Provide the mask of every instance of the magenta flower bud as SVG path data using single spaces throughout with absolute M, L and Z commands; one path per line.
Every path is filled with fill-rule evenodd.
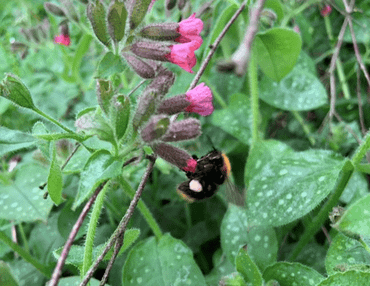
M 179 113 L 185 111 L 185 110 L 190 104 L 190 102 L 186 100 L 186 96 L 187 95 L 184 94 L 176 96 L 166 99 L 164 99 L 160 104 L 157 110 L 158 115 L 159 114 L 163 113 L 164 114 L 171 115 Z
M 137 107 L 136 112 L 133 119 L 133 126 L 135 130 L 136 130 L 154 114 L 156 109 L 158 100 L 158 96 L 156 91 L 152 89 L 145 89 L 142 95 L 139 99 Z
M 199 36 L 203 28 L 203 23 L 201 19 L 195 18 L 195 13 L 188 18 L 178 23 L 179 27 L 177 31 L 180 35 L 181 36 L 174 41 L 176 41 L 180 43 L 184 43 L 191 42 L 194 38 L 192 37 L 197 36 Z
M 177 1 L 175 0 L 166 0 L 165 2 L 165 6 L 167 10 L 170 10 L 174 8 L 175 6 Z
M 203 83 L 202 83 L 197 86 L 191 90 L 186 93 L 186 99 L 191 103 L 186 109 L 187 112 L 192 112 L 197 113 L 203 116 L 206 116 L 211 115 L 214 109 L 212 102 L 213 98 L 212 92 L 211 92 L 210 88 Z
M 197 113 L 202 116 L 207 116 L 211 114 L 214 110 L 212 102 L 213 98 L 212 91 L 202 83 L 196 87 L 185 94 L 176 96 L 163 100 L 157 110 L 157 113 L 162 113 L 170 115 L 176 114 L 182 112 L 190 112 Z
M 66 14 L 67 17 L 72 20 L 76 22 L 80 21 L 79 20 L 76 9 L 75 10 L 75 5 L 73 4 L 71 0 L 59 0 L 61 3 L 64 9 L 63 10 Z
M 174 41 L 182 35 L 176 31 L 179 27 L 179 23 L 161 23 L 159 24 L 152 24 L 147 26 L 140 31 L 140 36 L 151 39 L 151 40 L 168 41 Z
M 194 139 L 201 135 L 201 125 L 199 120 L 194 118 L 189 118 L 184 120 L 172 122 L 169 127 L 167 132 L 161 139 L 162 141 L 167 142 L 173 142 Z
M 150 78 L 154 78 L 155 76 L 155 69 L 149 64 L 143 60 L 139 58 L 134 55 L 127 53 L 122 53 L 123 56 L 127 62 L 135 71 L 140 77 L 148 79 Z
M 49 2 L 45 2 L 44 5 L 45 10 L 49 13 L 53 14 L 55 16 L 65 16 L 65 13 L 61 7 L 53 3 Z
M 157 115 L 151 117 L 148 123 L 145 127 L 141 132 L 141 136 L 144 141 L 148 143 L 149 143 L 160 138 L 166 133 L 168 128 L 170 124 L 170 121 L 168 117 L 164 115 Z
M 197 161 L 190 156 L 186 151 L 165 143 L 161 143 L 156 145 L 153 147 L 154 152 L 160 157 L 166 161 L 172 164 L 185 171 L 194 172 L 195 172 Z
M 149 59 L 161 61 L 168 61 L 166 57 L 166 55 L 170 53 L 171 51 L 170 46 L 159 43 L 154 42 L 140 41 L 142 42 L 137 42 L 133 44 L 130 46 L 130 50 L 137 56 Z
M 331 6 L 329 5 L 325 5 L 325 6 L 320 12 L 323 17 L 325 17 L 329 15 L 330 15 L 330 14 L 332 10 Z
M 165 95 L 173 84 L 175 79 L 175 75 L 169 70 L 161 66 L 160 66 L 157 71 L 157 75 L 156 76 L 153 80 L 147 87 L 157 91 L 159 95 Z

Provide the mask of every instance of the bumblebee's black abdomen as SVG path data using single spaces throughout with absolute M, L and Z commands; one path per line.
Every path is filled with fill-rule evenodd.
M 223 184 L 227 177 L 230 170 L 230 164 L 228 158 L 222 152 L 215 150 L 196 160 L 197 164 L 195 172 L 186 172 L 186 176 L 187 176 L 189 180 L 180 184 L 178 188 L 178 192 L 182 195 L 183 198 L 190 202 L 197 200 L 201 200 L 213 196 L 217 191 L 219 185 Z

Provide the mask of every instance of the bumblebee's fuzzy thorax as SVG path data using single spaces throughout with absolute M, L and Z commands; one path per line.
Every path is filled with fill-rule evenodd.
M 178 192 L 187 202 L 192 202 L 205 199 L 210 197 L 214 195 L 217 191 L 219 185 L 223 184 L 227 177 L 230 175 L 231 167 L 228 157 L 224 154 L 218 150 L 214 150 L 199 159 L 195 158 L 193 159 L 197 159 L 197 164 L 195 172 L 186 172 L 186 176 L 190 179 L 182 183 L 178 187 Z

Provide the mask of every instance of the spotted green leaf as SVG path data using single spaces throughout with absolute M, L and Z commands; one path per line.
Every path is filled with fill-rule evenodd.
M 236 257 L 236 268 L 239 273 L 243 276 L 244 280 L 253 283 L 251 284 L 257 286 L 262 285 L 263 282 L 261 273 L 258 268 L 245 249 L 241 248 L 238 253 Z
M 65 277 L 60 279 L 58 283 L 58 286 L 76 286 L 80 285 L 81 281 L 81 277 L 79 276 L 72 276 L 68 277 Z M 94 278 L 92 278 L 89 280 L 91 286 L 98 286 L 100 285 L 100 281 Z M 108 286 L 111 284 L 104 284 Z
M 306 54 L 302 52 L 296 66 L 295 66 L 291 72 L 284 77 L 281 81 L 277 83 L 266 76 L 260 81 L 260 98 L 267 103 L 275 107 L 285 110 L 305 111 L 317 108 L 327 103 L 327 93 L 325 88 L 316 75 L 314 70 L 312 72 L 312 65 L 315 70 L 313 61 Z
M 363 175 L 359 172 L 354 172 L 340 198 L 340 201 L 346 204 L 351 204 L 368 194 L 368 185 L 367 181 Z
M 299 34 L 290 29 L 278 27 L 280 28 L 272 28 L 262 33 L 257 34 L 254 43 L 253 51 L 257 54 L 257 61 L 265 75 L 277 82 L 281 80 L 292 70 L 296 63 L 301 50 L 302 42 Z
M 294 285 L 305 286 L 309 286 L 316 285 L 322 281 L 325 278 L 315 270 L 307 266 L 297 263 L 282 262 L 278 262 L 273 265 L 269 266 L 263 273 L 263 277 L 265 281 L 274 280 L 278 281 L 280 286 L 289 286 Z
M 91 195 L 98 186 L 103 182 L 108 179 L 113 178 L 119 175 L 121 171 L 122 163 L 114 160 L 110 153 L 106 150 L 99 150 L 92 154 L 84 167 L 83 171 L 81 173 L 80 181 L 77 195 L 72 209 L 76 208 Z
M 365 272 L 350 270 L 352 271 L 347 271 L 343 273 L 337 273 L 330 276 L 317 285 L 318 286 L 346 286 L 350 285 L 363 286 L 368 286 L 369 284 L 370 278 L 370 274 L 369 272 Z
M 34 146 L 37 142 L 37 139 L 30 135 L 26 133 L 20 131 L 8 129 L 8 128 L 1 126 L 0 131 L 0 156 L 1 156 L 9 152 L 15 151 L 21 149 L 30 147 Z
M 328 275 L 332 275 L 338 272 L 342 272 L 348 270 L 355 270 L 354 267 L 357 268 L 366 267 L 370 270 L 370 254 L 358 241 L 348 237 L 340 233 L 338 233 L 335 237 L 330 245 L 329 249 L 326 256 L 325 265 Z
M 353 204 L 349 208 L 335 225 L 340 231 L 351 233 L 358 234 L 362 236 L 370 236 L 370 195 L 369 195 L 359 200 Z
M 0 185 L 0 218 L 19 222 L 41 220 L 46 221 L 53 204 L 50 198 L 44 199 L 43 196 L 45 192 L 38 187 L 45 182 L 47 177 L 47 170 L 38 164 L 28 164 L 21 167 L 16 174 L 15 181 L 10 185 Z
M 151 286 L 164 285 L 194 285 L 199 286 L 206 285 L 204 277 L 201 271 L 194 260 L 192 252 L 183 242 L 172 237 L 168 233 L 159 239 L 152 237 L 142 241 L 135 246 L 130 252 L 125 263 L 123 271 L 123 283 L 125 286 L 134 285 L 134 286 L 141 285 Z
M 9 286 L 17 286 L 19 285 L 12 273 L 9 267 L 4 261 L 0 261 L 0 285 Z
M 50 217 L 48 218 L 47 223 L 39 223 L 32 229 L 28 243 L 34 257 L 40 261 L 42 261 L 46 264 L 49 262 L 56 262 L 52 256 L 52 250 L 60 247 L 64 245 L 66 240 L 62 237 L 58 230 L 58 213 L 51 213 Z
M 261 270 L 263 270 L 269 265 L 275 262 L 277 258 L 278 245 L 277 244 L 277 239 L 273 228 L 265 226 L 252 226 L 249 224 L 246 210 L 240 207 L 230 204 L 228 209 L 222 221 L 221 228 L 221 247 L 230 261 L 234 264 L 237 253 L 242 246 L 247 246 L 249 255 Z
M 229 101 L 230 103 L 228 107 L 224 109 L 214 111 L 211 118 L 213 124 L 219 127 L 236 138 L 242 142 L 246 144 L 251 144 L 251 132 L 250 128 L 252 124 L 251 112 L 249 99 L 245 95 L 241 94 L 235 94 L 230 97 Z
M 303 216 L 320 204 L 334 188 L 337 179 L 346 161 L 340 156 L 329 151 L 323 150 L 311 150 L 300 152 L 296 152 L 286 145 L 277 141 L 260 141 L 250 152 L 246 168 L 246 176 L 248 185 L 247 196 L 246 200 L 247 204 L 249 223 L 252 225 L 264 225 L 279 226 L 293 221 Z
M 16 285 L 24 286 L 31 285 L 43 285 L 45 277 L 32 265 L 24 260 L 18 259 L 19 260 L 14 260 L 8 264 L 10 267 L 12 272 L 17 279 L 18 283 L 20 283 Z

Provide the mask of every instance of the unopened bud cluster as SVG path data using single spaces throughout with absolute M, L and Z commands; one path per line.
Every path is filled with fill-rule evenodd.
M 144 90 L 138 101 L 136 113 L 133 118 L 133 128 L 139 132 L 144 143 L 150 145 L 158 156 L 184 170 L 195 172 L 196 161 L 187 152 L 167 143 L 195 139 L 201 134 L 201 125 L 199 120 L 194 118 L 188 118 L 183 120 L 177 121 L 169 115 L 174 115 L 183 112 L 194 112 L 204 116 L 210 115 L 213 111 L 212 101 L 213 97 L 210 89 L 202 83 L 185 94 L 177 95 L 170 98 L 164 98 L 164 97 L 174 82 L 174 74 L 170 71 L 162 67 L 158 67 L 158 75 L 154 79 Z

